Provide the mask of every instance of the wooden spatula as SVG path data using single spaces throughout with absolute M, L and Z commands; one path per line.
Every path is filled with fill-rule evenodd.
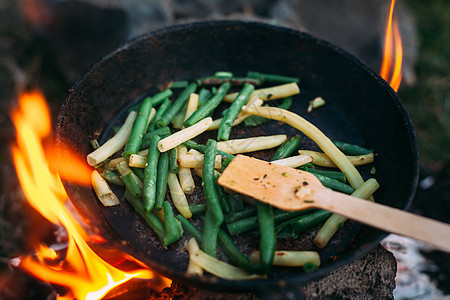
M 446 224 L 394 208 L 354 197 L 325 188 L 315 176 L 310 173 L 287 167 L 281 166 L 257 159 L 242 155 L 237 155 L 218 179 L 218 184 L 235 191 L 250 196 L 260 201 L 267 203 L 284 210 L 300 210 L 312 208 L 320 208 L 386 231 L 413 238 L 430 244 L 442 250 L 450 252 L 450 226 Z

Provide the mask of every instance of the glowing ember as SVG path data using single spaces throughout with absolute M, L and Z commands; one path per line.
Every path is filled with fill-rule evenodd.
M 384 53 L 383 58 L 380 74 L 382 78 L 389 82 L 392 88 L 396 91 L 398 91 L 402 77 L 401 68 L 402 64 L 403 52 L 401 37 L 396 17 L 393 15 L 396 0 L 392 0 L 389 15 L 387 22 L 385 37 Z
M 29 203 L 48 220 L 55 224 L 61 225 L 67 230 L 69 242 L 65 258 L 61 259 L 56 251 L 44 245 L 39 245 L 36 250 L 36 257 L 27 256 L 21 260 L 20 267 L 42 280 L 70 288 L 70 293 L 58 298 L 63 299 L 100 299 L 115 287 L 124 283 L 133 278 L 150 279 L 161 278 L 150 270 L 144 268 L 125 272 L 111 265 L 100 257 L 89 247 L 88 242 L 95 242 L 102 239 L 97 238 L 93 240 L 65 207 L 64 202 L 68 198 L 59 176 L 73 176 L 69 179 L 81 184 L 89 182 L 90 171 L 83 162 L 65 158 L 66 167 L 52 155 L 46 157 L 46 153 L 55 153 L 51 151 L 47 151 L 43 145 L 51 138 L 51 129 L 50 114 L 43 96 L 38 91 L 22 95 L 19 100 L 19 107 L 12 112 L 12 118 L 17 131 L 17 142 L 12 148 L 14 162 L 20 183 Z M 170 280 L 163 279 L 157 289 L 170 285 Z M 139 265 L 143 265 L 124 253 L 122 258 L 130 260 Z M 59 172 L 51 172 L 50 164 L 55 167 Z M 68 173 L 67 169 L 76 170 Z

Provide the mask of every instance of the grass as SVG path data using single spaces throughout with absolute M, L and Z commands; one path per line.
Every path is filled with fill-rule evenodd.
M 399 93 L 409 113 L 416 131 L 422 165 L 436 164 L 443 166 L 450 164 L 450 6 L 447 0 L 430 1 L 416 0 L 405 0 L 415 18 L 419 37 L 419 51 L 418 60 L 416 65 L 417 83 L 411 87 L 401 87 Z

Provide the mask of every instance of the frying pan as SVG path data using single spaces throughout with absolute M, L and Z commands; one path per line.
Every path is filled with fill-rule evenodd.
M 56 127 L 56 145 L 65 144 L 84 157 L 90 152 L 89 139 L 104 137 L 110 128 L 124 118 L 124 110 L 146 95 L 156 93 L 159 85 L 175 80 L 190 80 L 212 74 L 216 71 L 231 71 L 238 75 L 243 75 L 249 70 L 300 77 L 301 94 L 295 97 L 291 110 L 304 116 L 318 127 L 332 139 L 354 143 L 376 150 L 376 178 L 382 187 L 375 194 L 376 201 L 396 208 L 407 209 L 413 198 L 418 180 L 418 154 L 415 136 L 409 117 L 397 95 L 383 79 L 350 54 L 327 42 L 318 39 L 308 34 L 289 29 L 260 23 L 231 21 L 214 21 L 179 25 L 152 32 L 129 42 L 97 62 L 70 90 L 60 111 Z M 346 264 L 373 249 L 386 234 L 376 229 L 353 224 L 338 241 L 348 245 L 334 260 L 330 260 L 313 272 L 305 273 L 301 270 L 274 269 L 268 279 L 253 281 L 227 281 L 207 276 L 200 278 L 188 277 L 184 274 L 187 264 L 187 255 L 178 244 L 164 251 L 155 235 L 122 197 L 120 206 L 105 208 L 99 203 L 90 187 L 82 186 L 63 180 L 68 195 L 85 219 L 113 245 L 129 253 L 163 275 L 182 283 L 215 290 L 240 291 L 275 291 L 305 283 Z M 232 137 L 250 135 L 267 135 L 285 132 L 289 135 L 299 134 L 294 129 L 276 122 L 271 122 L 251 132 L 243 127 L 234 128 Z M 327 104 L 318 111 L 310 114 L 306 113 L 308 102 L 318 95 L 326 99 Z M 301 146 L 308 149 L 317 149 L 313 142 L 304 137 Z M 369 168 L 360 169 L 364 177 L 369 177 Z M 60 154 L 65 155 L 63 146 Z

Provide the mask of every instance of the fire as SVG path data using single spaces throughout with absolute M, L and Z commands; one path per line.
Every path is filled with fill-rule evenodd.
M 402 42 L 397 19 L 394 15 L 395 0 L 392 0 L 390 8 L 389 16 L 387 20 L 385 39 L 384 52 L 382 64 L 380 71 L 381 77 L 387 81 L 395 91 L 398 91 L 401 82 L 402 76 L 401 70 L 403 54 Z
M 19 98 L 19 106 L 12 113 L 12 119 L 17 131 L 17 142 L 12 147 L 13 158 L 19 180 L 28 202 L 50 222 L 63 226 L 68 234 L 68 246 L 66 256 L 61 258 L 58 252 L 45 245 L 37 245 L 35 256 L 28 256 L 22 259 L 20 267 L 42 280 L 57 285 L 68 287 L 70 292 L 58 299 L 100 299 L 112 289 L 134 278 L 147 279 L 158 279 L 161 285 L 154 288 L 161 288 L 169 285 L 170 281 L 157 275 L 148 268 L 143 268 L 141 263 L 123 253 L 123 258 L 133 262 L 141 267 L 134 270 L 125 272 L 108 263 L 95 253 L 88 244 L 103 240 L 98 237 L 91 239 L 89 235 L 65 206 L 67 195 L 59 176 L 74 176 L 68 178 L 82 184 L 86 184 L 90 173 L 84 162 L 67 159 L 70 163 L 70 168 L 76 172 L 67 172 L 67 168 L 62 167 L 62 160 L 49 162 L 54 159 L 53 151 L 48 151 L 44 145 L 49 143 L 51 136 L 51 122 L 49 110 L 42 94 L 38 92 L 31 92 L 23 95 Z M 50 165 L 54 166 L 59 172 L 53 171 Z

